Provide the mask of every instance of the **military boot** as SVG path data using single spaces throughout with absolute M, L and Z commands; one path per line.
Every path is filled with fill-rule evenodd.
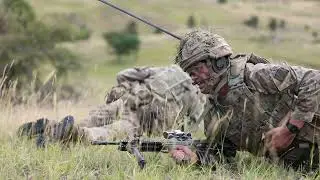
M 40 118 L 42 119 L 39 119 L 34 122 L 29 122 L 25 123 L 18 128 L 18 133 L 17 131 L 18 137 L 20 137 L 25 136 L 31 139 L 32 138 L 38 136 L 40 134 L 44 133 L 45 130 L 47 125 L 49 122 L 49 120 L 45 118 Z
M 70 142 L 72 139 L 73 132 L 75 128 L 74 127 L 74 117 L 69 115 L 69 116 L 64 117 L 60 122 L 51 124 L 46 128 L 44 135 L 47 142 L 58 142 L 64 144 Z

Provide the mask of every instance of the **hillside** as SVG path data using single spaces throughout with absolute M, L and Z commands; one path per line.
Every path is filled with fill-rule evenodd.
M 284 1 L 283 3 L 276 1 L 265 3 L 253 1 L 238 1 L 234 0 L 229 3 L 221 5 L 211 0 L 204 0 L 200 1 L 194 0 L 187 1 L 179 0 L 173 1 L 165 0 L 161 1 L 149 0 L 135 0 L 129 1 L 123 0 L 111 1 L 117 5 L 151 21 L 179 35 L 182 35 L 189 30 L 185 26 L 188 16 L 194 15 L 198 23 L 198 27 L 209 28 L 224 36 L 232 46 L 235 52 L 253 52 L 261 56 L 272 59 L 275 61 L 285 61 L 296 64 L 302 64 L 316 68 L 320 68 L 320 64 L 318 58 L 320 55 L 320 44 L 314 44 L 310 29 L 307 33 L 304 29 L 306 25 L 310 26 L 315 32 L 320 30 L 320 1 Z M 107 52 L 110 52 L 101 36 L 103 32 L 121 29 L 127 22 L 134 19 L 105 5 L 98 1 L 80 0 L 70 0 L 66 1 L 62 0 L 30 0 L 30 2 L 35 9 L 40 19 L 45 20 L 47 16 L 59 13 L 75 14 L 80 17 L 89 27 L 93 31 L 93 36 L 87 41 L 78 42 L 73 44 L 65 44 L 84 58 L 84 64 L 89 73 L 89 78 L 102 78 L 104 82 L 108 84 L 113 83 L 115 73 L 126 66 L 143 65 L 162 65 L 172 63 L 178 41 L 173 38 L 166 35 L 157 35 L 153 34 L 154 28 L 148 26 L 140 22 L 138 26 L 139 30 L 142 35 L 142 46 L 137 62 L 130 63 L 124 66 L 114 65 L 110 66 L 110 62 L 115 58 Z M 268 22 L 271 17 L 275 17 L 286 22 L 286 28 L 277 32 L 279 42 L 273 43 L 270 39 L 270 33 L 268 27 Z M 243 25 L 243 21 L 249 18 L 252 14 L 259 16 L 259 29 L 252 29 Z

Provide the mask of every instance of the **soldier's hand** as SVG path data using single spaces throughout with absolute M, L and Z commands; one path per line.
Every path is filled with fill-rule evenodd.
M 196 153 L 195 153 L 186 146 L 178 145 L 180 146 L 176 146 L 175 149 L 170 150 L 169 153 L 173 159 L 175 159 L 176 162 L 180 164 L 183 163 L 196 163 L 198 161 L 198 157 L 197 157 Z
M 294 139 L 296 135 L 296 134 L 291 133 L 288 128 L 284 126 L 279 126 L 281 127 L 274 128 L 267 132 L 265 136 L 265 145 L 266 151 L 268 151 L 272 156 L 276 156 L 276 154 L 286 149 L 287 149 Z

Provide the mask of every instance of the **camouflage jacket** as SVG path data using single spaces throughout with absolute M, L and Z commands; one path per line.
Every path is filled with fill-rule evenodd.
M 292 119 L 300 120 L 306 122 L 297 138 L 307 140 L 311 142 L 320 140 L 318 133 L 315 129 L 317 125 L 314 118 L 315 114 L 319 114 L 320 92 L 320 74 L 318 70 L 310 69 L 297 66 L 290 66 L 286 64 L 280 64 L 260 63 L 264 59 L 253 55 L 240 54 L 231 57 L 231 65 L 228 78 L 229 92 L 224 96 L 216 96 L 211 99 L 213 107 L 205 121 L 205 133 L 208 138 L 220 142 L 226 139 L 235 145 L 238 150 L 245 150 L 257 155 L 262 149 L 262 140 L 263 134 L 273 127 L 277 127 L 279 123 L 290 115 Z
M 188 125 L 196 128 L 205 111 L 205 104 L 208 102 L 206 96 L 202 94 L 198 88 L 192 85 L 192 81 L 188 74 L 182 71 L 181 67 L 174 65 L 167 67 L 143 67 L 126 69 L 117 74 L 117 79 L 118 85 L 122 85 L 126 87 L 126 92 L 121 97 L 124 103 L 123 110 L 120 114 L 120 119 L 132 124 L 133 129 L 132 134 L 141 134 L 144 132 L 151 133 L 162 132 L 170 129 Z

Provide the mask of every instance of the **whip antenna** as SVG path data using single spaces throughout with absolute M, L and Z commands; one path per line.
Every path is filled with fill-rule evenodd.
M 117 6 L 112 4 L 109 2 L 105 0 L 97 0 L 107 5 L 124 13 L 145 23 L 146 24 L 147 24 L 167 34 L 179 40 L 180 40 L 182 39 L 178 36 L 166 30 L 165 29 L 158 26 L 152 23 L 137 16 Z

